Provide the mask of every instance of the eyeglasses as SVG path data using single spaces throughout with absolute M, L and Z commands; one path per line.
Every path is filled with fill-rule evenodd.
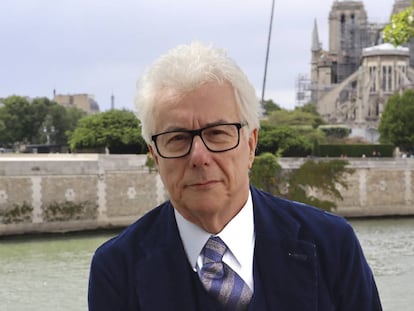
M 240 139 L 240 129 L 248 124 L 245 122 L 238 123 L 226 123 L 210 125 L 196 130 L 171 130 L 151 136 L 159 155 L 164 158 L 179 158 L 184 157 L 189 154 L 192 147 L 192 144 L 195 136 L 199 136 L 208 150 L 212 152 L 224 152 L 234 149 L 239 145 Z

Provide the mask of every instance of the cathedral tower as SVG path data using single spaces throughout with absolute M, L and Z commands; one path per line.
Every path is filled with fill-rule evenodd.
M 334 64 L 334 83 L 340 83 L 353 72 L 358 69 L 360 62 L 362 49 L 371 45 L 368 38 L 368 26 L 367 15 L 362 1 L 334 1 L 329 17 L 329 53 L 336 57 L 336 64 Z

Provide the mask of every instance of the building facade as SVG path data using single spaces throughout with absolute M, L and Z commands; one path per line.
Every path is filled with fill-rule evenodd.
M 312 37 L 311 56 L 311 75 L 306 88 L 308 92 L 307 97 L 303 95 L 303 82 L 300 96 L 302 100 L 306 97 L 306 102 L 311 102 L 315 104 L 318 111 L 329 124 L 344 124 L 350 127 L 354 136 L 358 136 L 370 140 L 379 138 L 377 130 L 380 117 L 390 96 L 394 93 L 403 91 L 414 86 L 414 40 L 405 47 L 395 47 L 382 41 L 382 31 L 386 24 L 369 23 L 363 1 L 346 1 L 334 1 L 329 16 L 329 50 L 323 50 L 319 37 L 317 22 L 315 21 Z M 411 0 L 396 0 L 389 15 L 399 12 L 411 5 Z
M 97 113 L 100 111 L 98 103 L 97 103 L 92 95 L 88 94 L 82 94 L 64 95 L 54 94 L 54 96 L 53 100 L 66 108 L 71 107 L 75 107 L 84 111 L 88 114 L 92 114 Z

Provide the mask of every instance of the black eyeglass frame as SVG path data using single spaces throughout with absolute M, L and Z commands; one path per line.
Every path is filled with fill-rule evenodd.
M 205 127 L 193 130 L 171 130 L 156 134 L 151 136 L 151 139 L 154 143 L 156 149 L 159 156 L 166 159 L 173 159 L 186 157 L 191 151 L 193 142 L 195 136 L 199 136 L 201 139 L 204 145 L 210 152 L 217 153 L 225 152 L 237 148 L 240 142 L 240 129 L 249 124 L 245 121 L 240 122 L 230 123 L 220 123 L 209 125 Z M 238 136 L 237 143 L 233 147 L 222 150 L 217 151 L 212 149 L 208 147 L 201 134 L 206 129 L 212 128 L 218 126 L 222 125 L 231 125 L 237 127 L 237 132 Z M 178 156 L 164 156 L 160 151 L 157 144 L 157 137 L 161 135 L 171 133 L 176 132 L 183 132 L 191 134 L 191 141 L 188 150 L 185 154 Z

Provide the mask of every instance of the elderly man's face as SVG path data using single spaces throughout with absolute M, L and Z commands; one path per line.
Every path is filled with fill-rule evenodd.
M 248 198 L 249 181 L 248 172 L 252 164 L 257 141 L 257 128 L 246 138 L 244 131 L 248 131 L 247 127 L 243 127 L 240 131 L 240 143 L 236 148 L 228 151 L 216 153 L 209 151 L 203 143 L 200 137 L 195 135 L 190 153 L 184 157 L 173 159 L 166 159 L 159 156 L 154 147 L 150 145 L 150 150 L 155 160 L 162 180 L 168 191 L 173 205 L 185 218 L 212 233 L 217 233 L 237 214 Z M 192 130 L 219 123 L 234 123 L 241 122 L 235 99 L 233 88 L 227 83 L 221 85 L 215 82 L 209 82 L 181 97 L 174 96 L 174 92 L 160 94 L 154 112 L 156 128 L 155 133 L 159 133 L 174 129 L 181 129 Z

